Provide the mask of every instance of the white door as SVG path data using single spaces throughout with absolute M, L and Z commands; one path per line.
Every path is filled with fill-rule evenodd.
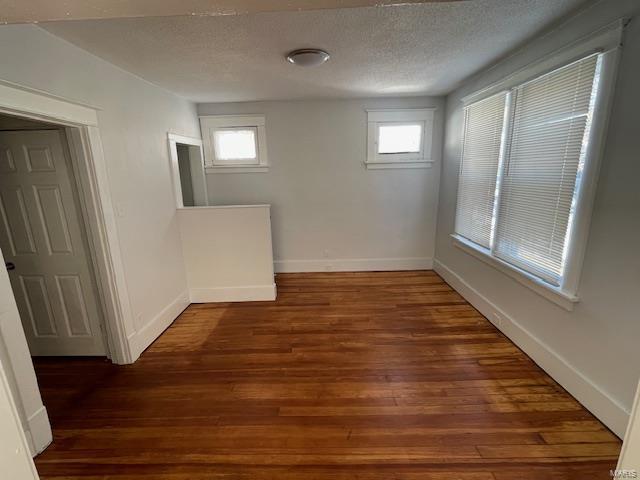
M 105 355 L 105 351 L 94 283 L 89 261 L 86 238 L 78 203 L 78 198 L 67 152 L 61 132 L 56 130 L 0 132 L 0 243 L 30 349 L 32 355 Z

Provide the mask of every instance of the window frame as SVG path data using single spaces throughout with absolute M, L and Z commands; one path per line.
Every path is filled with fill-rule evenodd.
M 367 169 L 420 168 L 429 168 L 433 165 L 432 154 L 432 148 L 434 117 L 435 108 L 406 109 L 367 110 L 367 157 L 364 163 Z M 385 126 L 400 126 L 403 125 L 421 125 L 420 151 L 416 152 L 388 153 L 378 153 L 378 147 L 380 127 Z
M 200 121 L 205 157 L 205 168 L 207 173 L 256 173 L 267 172 L 269 168 L 266 139 L 266 115 L 258 114 L 250 115 L 205 115 L 199 117 Z M 219 130 L 241 130 L 248 129 L 255 130 L 256 159 L 251 159 L 219 160 L 216 155 L 214 135 Z
M 505 107 L 506 116 L 512 114 L 514 103 L 515 91 L 518 86 L 593 54 L 601 54 L 601 71 L 593 109 L 592 125 L 589 134 L 584 167 L 580 184 L 576 188 L 576 207 L 572 223 L 568 231 L 567 256 L 564 273 L 559 286 L 555 286 L 532 274 L 495 256 L 493 252 L 495 239 L 489 248 L 482 247 L 454 232 L 451 235 L 454 246 L 488 264 L 566 310 L 571 311 L 579 299 L 578 291 L 581 272 L 585 254 L 599 171 L 604 149 L 606 133 L 611 109 L 620 53 L 620 44 L 622 32 L 622 22 L 615 22 L 604 32 L 587 40 L 581 45 L 572 45 L 550 58 L 545 58 L 526 70 L 519 71 L 510 77 L 487 88 L 463 98 L 464 106 L 477 102 L 503 91 L 508 91 L 508 98 Z M 498 189 L 501 181 L 502 170 L 500 166 L 497 175 Z M 463 150 L 464 134 L 464 121 L 461 136 L 461 155 Z M 511 128 L 511 122 L 503 127 L 505 131 Z M 494 208 L 498 208 L 499 197 Z

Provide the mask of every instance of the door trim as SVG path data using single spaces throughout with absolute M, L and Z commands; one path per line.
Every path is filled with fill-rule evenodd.
M 99 306 L 103 310 L 107 355 L 115 364 L 129 364 L 135 361 L 127 335 L 127 325 L 133 325 L 131 310 L 119 242 L 114 210 L 109 186 L 105 159 L 98 124 L 98 109 L 40 91 L 0 80 L 0 112 L 24 118 L 44 121 L 58 125 L 65 130 L 79 193 L 82 214 L 86 227 L 90 254 L 94 269 L 99 299 Z M 13 392 L 22 425 L 28 438 L 32 439 L 31 445 L 32 455 L 42 451 L 51 441 L 50 428 L 30 428 L 29 418 L 42 406 L 39 390 L 33 374 L 33 365 L 25 344 L 24 349 L 7 349 L 3 341 L 5 333 L 0 327 L 0 361 L 5 360 L 4 366 L 12 384 L 16 386 Z M 11 350 L 15 353 L 19 350 L 25 351 L 20 359 L 10 356 Z M 28 375 L 24 375 L 25 369 L 29 369 Z
M 98 300 L 103 314 L 105 331 L 107 356 L 116 364 L 132 364 L 135 359 L 132 354 L 126 332 L 126 318 L 132 318 L 117 234 L 114 212 L 107 182 L 106 165 L 97 126 L 65 127 L 72 164 L 75 175 L 89 246 L 89 250 L 99 295 Z

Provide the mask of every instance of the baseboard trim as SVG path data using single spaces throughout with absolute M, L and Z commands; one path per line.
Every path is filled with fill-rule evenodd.
M 25 431 L 26 437 L 28 442 L 32 457 L 34 457 L 42 452 L 50 445 L 53 440 L 52 432 L 46 408 L 42 406 L 27 419 L 27 427 Z
M 486 317 L 503 333 L 528 355 L 546 372 L 617 435 L 622 438 L 625 433 L 630 414 L 623 406 L 601 389 L 574 367 L 564 358 L 523 327 L 446 265 L 436 259 L 434 263 L 434 270 L 450 285 Z
M 129 338 L 131 352 L 132 354 L 132 363 L 136 361 L 139 357 L 173 322 L 190 304 L 188 292 L 183 292 L 146 325 Z
M 429 257 L 401 257 L 397 258 L 370 258 L 348 259 L 327 259 L 305 260 L 276 260 L 274 263 L 274 268 L 277 273 L 320 272 L 331 271 L 390 271 L 413 270 L 425 270 L 432 269 L 433 265 L 433 259 Z
M 194 288 L 190 289 L 189 295 L 191 303 L 237 302 L 256 301 L 272 301 L 276 299 L 277 291 L 275 283 L 268 285 L 246 286 L 226 287 L 204 288 Z

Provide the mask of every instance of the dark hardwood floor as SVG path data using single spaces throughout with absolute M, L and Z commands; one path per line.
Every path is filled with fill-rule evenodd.
M 54 442 L 35 462 L 44 479 L 160 479 L 183 480 L 232 479 L 489 480 L 608 480 L 620 449 L 619 440 L 433 272 L 287 274 L 277 276 L 279 299 L 275 302 L 191 305 L 133 366 L 116 366 L 99 359 L 37 359 L 37 373 L 54 429 Z

